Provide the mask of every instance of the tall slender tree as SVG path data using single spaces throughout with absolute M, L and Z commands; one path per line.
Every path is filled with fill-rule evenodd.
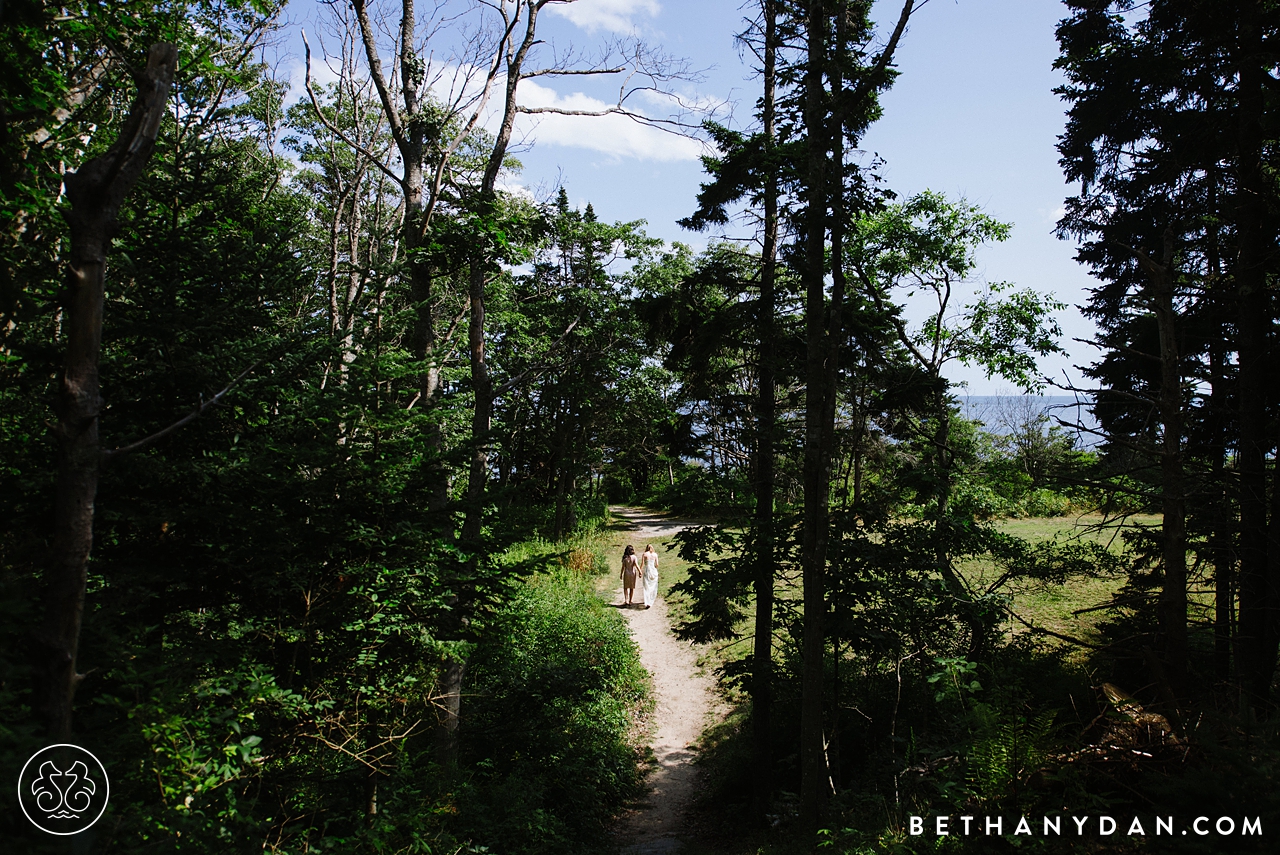
M 889 66 L 917 4 L 912 0 L 904 3 L 894 29 L 881 50 L 873 55 L 870 48 L 875 29 L 870 18 L 871 4 L 855 0 L 810 0 L 805 7 L 803 77 L 800 118 L 804 129 L 805 165 L 800 196 L 804 206 L 802 279 L 805 296 L 806 340 L 804 474 L 804 513 L 801 554 L 804 594 L 804 626 L 801 731 L 801 818 L 805 828 L 816 830 L 829 786 L 824 737 L 825 586 L 837 371 L 846 328 L 842 313 L 845 295 L 844 271 L 834 277 L 829 298 L 825 280 L 829 273 L 828 234 L 841 243 L 846 217 L 867 203 L 861 171 L 851 169 L 846 180 L 844 152 L 853 149 L 870 123 L 879 116 L 878 93 L 890 85 L 896 73 Z
M 754 758 L 753 811 L 761 817 L 766 813 L 774 784 L 772 753 L 772 709 L 775 558 L 775 532 L 777 413 L 777 365 L 778 259 L 783 188 L 782 159 L 778 151 L 778 67 L 781 44 L 780 24 L 783 16 L 778 0 L 761 0 L 757 17 L 739 38 L 757 57 L 763 90 L 758 102 L 759 130 L 749 138 L 718 126 L 709 126 L 722 154 L 704 159 L 715 180 L 703 186 L 695 214 L 681 222 L 685 227 L 699 230 L 729 221 L 728 204 L 750 195 L 760 208 L 759 291 L 755 309 L 757 381 L 755 401 L 755 435 L 751 463 L 754 491 L 754 625 L 752 693 L 752 725 Z
M 57 402 L 58 482 L 46 611 L 40 638 L 47 651 L 46 720 L 50 737 L 66 739 L 72 729 L 72 705 L 77 685 L 83 678 L 76 667 L 87 577 L 87 567 L 93 540 L 94 504 L 103 456 L 99 441 L 100 393 L 99 368 L 102 334 L 106 257 L 121 206 L 145 170 L 153 150 L 177 64 L 177 47 L 163 43 L 152 46 L 136 97 L 118 137 L 103 154 L 88 161 L 66 177 L 71 244 L 65 305 L 67 345 Z
M 795 215 L 796 242 L 794 262 L 804 295 L 805 350 L 804 519 L 801 551 L 805 596 L 804 696 L 801 726 L 802 810 L 806 826 L 815 828 L 828 783 L 823 739 L 824 581 L 839 360 L 847 325 L 842 313 L 846 288 L 842 247 L 848 216 L 870 203 L 861 168 L 846 164 L 846 155 L 879 113 L 877 95 L 893 80 L 892 59 L 917 3 L 907 0 L 884 47 L 874 54 L 870 47 L 874 32 L 868 2 L 810 0 L 803 8 L 771 3 L 761 5 L 765 91 L 760 110 L 763 130 L 749 138 L 714 126 L 709 130 L 725 156 L 706 160 L 714 179 L 701 189 L 698 212 L 683 222 L 694 229 L 728 221 L 727 207 L 750 195 L 763 209 L 762 295 L 758 305 L 759 359 L 762 391 L 757 406 L 759 438 L 752 467 L 756 475 L 757 607 L 755 703 L 765 712 L 757 721 L 757 807 L 764 805 L 769 732 L 766 648 L 770 644 L 772 573 L 765 592 L 764 568 L 773 566 L 772 471 L 772 440 L 761 446 L 774 429 L 772 402 L 764 403 L 763 392 L 774 356 L 771 342 L 776 286 L 771 258 L 784 188 L 803 206 Z M 780 64 L 785 32 L 794 35 L 795 54 Z M 781 117 L 789 140 L 780 147 L 778 126 Z M 779 97 L 778 81 L 785 81 L 787 93 Z M 785 104 L 785 117 L 779 116 L 779 102 Z
M 1234 649 L 1239 681 L 1254 705 L 1266 705 L 1280 644 L 1273 519 L 1268 507 L 1268 457 L 1278 438 L 1268 413 L 1274 397 L 1261 367 L 1274 351 L 1275 296 L 1263 285 L 1275 266 L 1275 190 L 1263 176 L 1274 156 L 1267 142 L 1276 132 L 1263 95 L 1268 57 L 1262 43 L 1280 24 L 1273 3 L 1245 2 L 1224 7 L 1185 0 L 1161 0 L 1132 18 L 1114 14 L 1123 4 L 1070 3 L 1073 13 L 1057 31 L 1069 83 L 1060 90 L 1071 106 L 1060 148 L 1067 177 L 1082 182 L 1079 195 L 1070 199 L 1059 232 L 1083 239 L 1079 257 L 1100 281 L 1087 308 L 1102 329 L 1103 357 L 1089 372 L 1102 386 L 1096 407 L 1113 454 L 1155 485 L 1152 503 L 1162 510 L 1158 654 L 1149 661 L 1169 695 L 1188 691 L 1188 519 L 1206 543 L 1217 580 L 1217 667 L 1226 671 L 1233 611 L 1238 592 L 1239 623 Z M 1233 568 L 1228 549 L 1234 512 L 1239 514 L 1238 571 Z M 1193 378 L 1207 380 L 1213 391 L 1202 400 L 1191 393 Z M 1234 431 L 1224 417 L 1226 396 L 1236 399 Z M 1235 456 L 1236 481 L 1223 458 Z

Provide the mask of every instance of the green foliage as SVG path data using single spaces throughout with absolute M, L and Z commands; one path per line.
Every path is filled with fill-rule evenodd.
M 468 683 L 469 713 L 464 723 L 463 752 L 474 773 L 458 794 L 459 824 L 471 838 L 503 853 L 542 853 L 593 850 L 600 846 L 606 822 L 623 802 L 640 794 L 637 747 L 640 715 L 647 701 L 647 679 L 624 621 L 595 595 L 591 579 L 571 574 L 550 574 L 533 578 L 495 619 L 493 635 L 478 646 L 470 661 Z
M 705 465 L 673 464 L 671 468 L 672 478 L 668 480 L 660 474 L 655 480 L 655 484 L 644 494 L 643 503 L 684 516 L 696 516 L 709 514 L 722 515 L 733 512 L 747 504 L 750 498 L 750 484 L 738 469 L 713 471 Z
M 653 434 L 667 410 L 662 399 L 662 373 L 646 362 L 647 349 L 632 301 L 624 299 L 634 272 L 621 273 L 621 266 L 645 266 L 656 242 L 645 235 L 639 222 L 609 224 L 598 221 L 590 205 L 580 211 L 571 209 L 563 188 L 554 203 L 541 207 L 530 239 L 531 271 L 512 278 L 505 289 L 491 299 L 489 311 L 504 332 L 493 347 L 492 359 L 509 378 L 536 377 L 536 393 L 511 392 L 500 399 L 497 416 L 502 437 L 499 466 L 503 504 L 546 512 L 539 531 L 556 540 L 584 525 L 583 510 L 593 519 L 603 519 L 604 492 L 600 488 L 601 476 L 610 476 L 610 489 L 621 476 L 646 477 L 655 464 L 652 456 L 635 454 Z
M 979 703 L 974 709 L 975 725 L 972 746 L 966 753 L 969 786 L 974 798 L 985 804 L 1016 805 L 1019 801 L 1019 794 L 1032 774 L 1040 771 L 1049 759 L 1050 739 L 1054 731 L 1055 710 L 1043 710 L 1031 716 L 1017 713 L 1002 715 L 999 711 Z
M 981 690 L 981 684 L 976 678 L 977 664 L 960 657 L 938 657 L 934 659 L 940 669 L 928 677 L 926 682 L 936 687 L 934 700 L 939 703 L 951 696 L 962 700 L 967 693 L 973 693 Z
M 689 618 L 675 628 L 677 637 L 701 643 L 730 639 L 736 635 L 738 625 L 745 616 L 754 570 L 743 557 L 750 554 L 750 546 L 738 531 L 723 526 L 689 527 L 676 535 L 680 558 L 690 563 L 687 578 L 670 588 L 673 594 L 686 595 L 689 601 Z
M 730 243 L 662 248 L 637 222 L 601 223 L 593 209 L 477 193 L 491 138 L 478 131 L 457 148 L 429 223 L 382 168 L 397 157 L 380 105 L 348 79 L 285 111 L 286 87 L 253 60 L 280 7 L 262 0 L 154 4 L 5 1 L 0 146 L 0 771 L 12 771 L 41 741 L 34 651 L 53 496 L 54 446 L 46 426 L 62 353 L 65 173 L 113 142 L 132 93 L 129 72 L 157 39 L 179 44 L 179 73 L 151 167 L 123 208 L 110 253 L 102 358 L 104 443 L 118 448 L 157 433 L 243 373 L 218 408 L 105 470 L 97 499 L 75 736 L 103 756 L 116 781 L 101 846 L 147 852 L 547 853 L 598 850 L 606 822 L 639 791 L 637 737 L 648 696 L 625 624 L 591 592 L 591 576 L 609 566 L 591 532 L 607 516 L 606 496 L 722 520 L 682 535 L 684 638 L 706 642 L 744 638 L 762 533 L 733 519 L 751 508 L 759 461 L 760 258 Z M 960 849 L 964 842 L 908 839 L 901 820 L 912 810 L 1135 810 L 1134 791 L 1186 811 L 1235 804 L 1275 822 L 1276 735 L 1270 725 L 1207 714 L 1195 750 L 1108 751 L 1137 732 L 1090 688 L 1098 674 L 1135 686 L 1150 682 L 1130 639 L 1153 636 L 1162 531 L 1130 532 L 1125 554 L 1079 539 L 1035 543 L 1000 532 L 992 518 L 1150 509 L 1156 498 L 1149 403 L 1162 381 L 1142 356 L 1160 347 L 1135 249 L 1175 242 L 1186 388 L 1210 393 L 1185 401 L 1190 547 L 1231 594 L 1235 470 L 1227 462 L 1240 361 L 1232 359 L 1237 258 L 1248 248 L 1232 212 L 1245 208 L 1239 139 L 1194 128 L 1238 128 L 1236 11 L 1172 0 L 1138 11 L 1079 0 L 1059 32 L 1072 118 L 1060 145 L 1068 175 L 1084 184 L 1060 225 L 1101 280 L 1087 310 L 1103 326 L 1097 413 L 1114 442 L 1093 455 L 1040 413 L 1013 413 L 1000 432 L 960 417 L 943 369 L 958 360 L 1028 390 L 1037 387 L 1036 358 L 1059 350 L 1054 298 L 996 282 L 956 309 L 984 247 L 1011 230 L 973 205 L 928 192 L 897 202 L 869 168 L 847 170 L 843 301 L 837 363 L 824 686 L 836 826 L 823 845 L 853 853 Z M 772 306 L 778 434 L 765 443 L 776 462 L 775 774 L 779 789 L 793 790 L 802 643 L 799 571 L 805 314 L 795 244 L 782 250 Z M 798 89 L 803 22 L 784 7 L 777 138 L 707 125 L 717 151 L 690 227 L 727 223 L 734 205 L 776 190 L 791 227 L 817 192 L 799 169 L 840 105 L 818 105 L 824 128 L 807 128 Z M 1099 630 L 1118 659 L 1069 657 L 1014 627 L 1016 596 L 1111 578 L 1129 571 Z M 832 66 L 880 92 L 896 72 L 870 69 L 871 3 L 857 0 L 831 21 Z M 492 454 L 484 537 L 463 551 L 455 537 L 468 458 L 481 446 Z M 468 659 L 458 764 L 438 750 L 443 665 Z M 496 398 L 491 426 L 470 426 L 476 396 L 466 349 L 482 338 Z M 730 798 L 749 780 L 741 714 L 717 738 Z M 434 141 L 460 133 L 460 118 L 433 101 L 415 119 Z M 851 151 L 880 106 L 871 96 L 839 120 Z M 36 852 L 43 844 L 11 812 L 0 817 L 0 840 Z M 468 285 L 474 265 L 485 278 L 485 330 L 470 329 Z M 743 689 L 760 664 L 749 657 L 724 665 L 725 679 Z M 935 301 L 921 326 L 905 321 L 916 295 Z
M 1036 357 L 1060 351 L 1061 329 L 1051 315 L 1065 308 L 1065 304 L 1027 288 L 1016 290 L 1008 283 L 988 284 L 958 317 L 952 317 L 951 303 L 956 287 L 968 281 L 977 265 L 976 252 L 982 244 L 1007 240 L 1010 227 L 981 212 L 980 208 L 965 201 L 951 202 L 940 194 L 926 191 L 898 204 L 889 205 L 856 218 L 848 246 L 846 263 L 878 306 L 891 306 L 899 299 L 912 299 L 919 290 L 929 297 L 931 315 L 912 333 L 901 320 L 895 320 L 901 341 L 924 371 L 937 378 L 943 365 L 954 360 L 983 369 L 989 378 L 998 377 L 1013 383 L 1029 393 L 1043 384 L 1035 372 Z M 895 317 L 901 308 L 893 306 Z

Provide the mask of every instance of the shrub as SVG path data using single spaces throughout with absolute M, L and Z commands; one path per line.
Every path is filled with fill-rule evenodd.
M 536 577 L 516 594 L 470 662 L 462 745 L 467 767 L 479 770 L 459 794 L 460 823 L 466 836 L 504 853 L 557 853 L 588 849 L 598 842 L 605 822 L 641 791 L 634 723 L 647 698 L 646 676 L 624 622 L 594 594 L 589 576 L 565 572 Z
M 1023 510 L 1026 516 L 1033 517 L 1052 517 L 1069 515 L 1074 509 L 1074 503 L 1071 498 L 1055 491 L 1043 488 L 1029 491 L 1022 503 Z

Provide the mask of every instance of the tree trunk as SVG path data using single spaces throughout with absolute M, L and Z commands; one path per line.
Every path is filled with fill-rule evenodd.
M 443 666 L 443 672 L 439 680 L 441 711 L 440 721 L 435 731 L 435 750 L 437 762 L 446 769 L 454 769 L 457 764 L 458 755 L 457 732 L 460 720 L 460 708 L 463 680 L 465 673 L 465 661 L 459 657 L 446 657 Z
M 421 119 L 422 107 L 419 88 L 423 81 L 424 67 L 416 52 L 416 14 L 413 0 L 401 0 L 401 17 L 398 40 L 402 110 L 396 103 L 383 70 L 375 31 L 368 14 L 367 0 L 350 0 L 359 26 L 362 45 L 379 99 L 398 151 L 403 171 L 399 181 L 405 205 L 401 236 L 409 271 L 410 294 L 414 304 L 415 319 L 412 337 L 414 357 L 427 363 L 418 380 L 419 404 L 424 412 L 430 413 L 437 402 L 441 387 L 439 369 L 435 360 L 436 340 L 433 291 L 434 268 L 423 252 L 428 244 L 430 201 L 424 175 L 427 123 Z M 440 511 L 448 500 L 448 471 L 444 464 L 444 433 L 438 422 L 433 420 L 426 430 L 426 474 L 429 510 Z
M 1241 3 L 1239 82 L 1238 202 L 1237 223 L 1239 249 L 1236 273 L 1238 306 L 1238 390 L 1239 424 L 1238 463 L 1240 498 L 1238 672 L 1247 699 L 1255 708 L 1267 705 L 1276 662 L 1275 602 L 1267 552 L 1268 530 L 1265 462 L 1268 444 L 1266 429 L 1266 374 L 1273 369 L 1266 362 L 1266 344 L 1269 316 L 1266 289 L 1266 180 L 1262 173 L 1264 92 L 1266 73 L 1262 66 L 1262 36 L 1257 2 Z
M 409 267 L 411 299 L 414 305 L 413 346 L 414 358 L 425 364 L 418 378 L 419 405 L 430 420 L 425 429 L 425 470 L 429 511 L 439 512 L 448 504 L 449 475 L 445 460 L 445 440 L 443 428 L 435 411 L 442 389 L 435 315 L 435 268 L 433 263 L 424 257 L 428 241 L 426 217 L 424 180 L 421 167 L 405 167 L 405 187 L 406 213 L 402 235 Z M 418 148 L 420 157 L 422 144 L 411 140 L 406 148 Z
M 828 378 L 826 367 L 826 348 L 825 241 L 829 190 L 827 173 L 828 113 L 822 75 L 826 66 L 826 36 L 827 14 L 823 0 L 809 0 L 807 7 L 807 65 L 805 76 L 804 117 L 808 137 L 805 234 L 806 411 L 803 468 L 804 508 L 801 553 L 803 596 L 802 692 L 800 732 L 801 788 L 800 821 L 805 832 L 816 832 L 827 789 L 823 737 L 825 569 L 828 528 L 829 484 L 823 446 Z
M 1230 542 L 1231 518 L 1225 478 L 1226 432 L 1224 413 L 1226 402 L 1223 343 L 1219 336 L 1210 345 L 1211 390 L 1209 403 L 1211 426 L 1211 499 L 1209 544 L 1214 571 L 1215 601 L 1214 636 L 1214 671 L 1219 680 L 1228 681 L 1231 675 L 1231 653 L 1235 595 L 1234 564 Z
M 436 355 L 437 341 L 433 304 L 434 268 L 429 262 L 410 260 L 411 295 L 415 308 L 415 317 L 412 336 L 414 358 L 425 364 L 418 378 L 419 404 L 431 420 L 425 429 L 426 458 L 425 462 L 428 510 L 434 512 L 442 510 L 448 504 L 448 472 L 444 462 L 444 436 L 442 426 L 433 412 L 441 389 L 440 370 Z M 414 260 L 417 246 L 412 246 L 408 256 Z
M 473 550 L 478 545 L 488 469 L 488 439 L 493 407 L 492 386 L 484 353 L 486 302 L 486 275 L 491 264 L 496 266 L 496 258 L 477 258 L 472 260 L 469 281 L 470 315 L 469 342 L 474 404 L 472 423 L 473 450 L 467 489 L 462 539 Z M 488 157 L 479 192 L 480 209 L 485 217 L 496 216 L 496 182 L 505 159 L 517 113 L 516 96 L 525 58 L 535 42 L 536 22 L 540 4 L 528 4 L 525 32 L 519 46 L 508 55 L 503 117 Z
M 363 169 L 356 172 L 353 178 L 353 191 L 350 201 L 350 210 L 347 226 L 348 259 L 347 288 L 342 300 L 340 340 L 340 383 L 345 386 L 351 365 L 358 356 L 355 333 L 359 315 L 358 306 L 365 282 L 359 257 L 361 232 L 363 227 L 363 214 L 360 189 L 365 174 Z
M 1232 525 L 1225 471 L 1227 436 L 1226 403 L 1227 399 L 1225 326 L 1227 321 L 1223 308 L 1220 244 L 1220 236 L 1216 225 L 1210 225 L 1206 260 L 1206 285 L 1212 321 L 1209 346 L 1209 372 L 1210 392 L 1208 404 L 1210 475 L 1209 544 L 1210 558 L 1214 568 L 1215 607 L 1214 624 L 1214 673 L 1224 683 L 1230 680 L 1235 591 L 1233 558 L 1230 533 Z M 1209 170 L 1209 210 L 1219 210 L 1218 177 L 1216 167 Z
M 825 566 L 828 537 L 829 505 L 833 461 L 836 449 L 835 424 L 838 393 L 839 354 L 843 340 L 843 304 L 847 285 L 844 267 L 843 246 L 847 216 L 844 179 L 845 128 L 843 120 L 845 93 L 842 63 L 837 59 L 830 63 L 829 73 L 833 111 L 828 129 L 830 150 L 826 194 L 830 207 L 829 231 L 830 239 L 829 267 L 832 281 L 830 303 L 826 316 L 819 468 L 824 489 L 822 515 L 823 609 L 825 613 Z M 833 639 L 834 690 L 831 725 L 832 739 L 828 742 L 821 709 L 819 722 L 823 749 L 821 791 L 824 796 L 834 794 L 834 781 L 839 772 L 839 636 Z M 846 41 L 846 12 L 843 0 L 836 0 L 833 12 L 835 19 L 833 54 L 843 51 Z M 819 644 L 825 645 L 825 628 L 819 635 Z M 822 677 L 822 668 L 819 662 L 818 679 Z
M 1162 425 L 1161 468 L 1162 520 L 1162 558 L 1164 581 L 1159 597 L 1158 608 L 1165 670 L 1175 698 L 1185 693 L 1188 662 L 1185 492 L 1182 447 L 1182 378 L 1176 324 L 1174 277 L 1172 269 L 1174 250 L 1172 233 L 1166 233 L 1163 259 L 1160 265 L 1148 265 L 1152 308 L 1157 322 L 1160 350 L 1161 380 L 1159 407 Z
M 471 553 L 467 573 L 472 580 L 478 576 L 483 559 L 482 526 L 485 489 L 489 460 L 488 441 L 492 411 L 492 386 L 488 371 L 484 337 L 485 305 L 484 296 L 485 278 L 481 260 L 473 260 L 470 272 L 470 307 L 469 348 L 474 403 L 471 423 L 473 448 L 465 501 L 466 513 L 461 533 L 462 547 Z M 445 660 L 439 686 L 442 712 L 436 734 L 437 760 L 448 769 L 457 765 L 457 738 L 465 660 L 449 655 Z M 449 603 L 454 616 L 451 631 L 458 634 L 465 626 L 470 605 L 463 596 L 455 595 Z
M 758 363 L 759 383 L 757 407 L 755 524 L 757 535 L 755 587 L 755 618 L 752 685 L 752 730 L 754 759 L 753 812 L 761 818 L 767 813 L 773 786 L 772 733 L 772 645 L 774 610 L 775 544 L 774 522 L 776 406 L 775 354 L 776 264 L 778 230 L 778 180 L 772 161 L 776 128 L 775 108 L 777 23 L 776 0 L 762 0 L 765 30 L 763 114 L 766 173 L 764 192 L 764 229 L 761 262 L 759 306 L 757 320 L 759 343 Z
M 946 382 L 941 376 L 936 365 L 929 366 L 935 387 L 934 407 L 937 424 L 932 438 L 937 472 L 937 491 L 934 501 L 934 525 L 933 540 L 935 568 L 948 592 L 956 601 L 964 606 L 964 619 L 971 635 L 967 655 L 969 659 L 978 660 L 989 646 L 988 627 L 973 601 L 973 597 L 952 564 L 950 550 L 951 528 L 950 501 L 954 485 L 954 475 L 952 453 L 950 446 L 950 428 L 951 412 L 947 399 Z
M 67 347 L 56 405 L 57 477 L 55 516 L 43 625 L 40 632 L 46 681 L 43 703 L 49 738 L 62 740 L 71 734 L 74 695 L 83 675 L 77 672 L 78 645 L 83 614 L 88 561 L 93 541 L 94 506 L 100 469 L 99 416 L 101 405 L 98 374 L 104 306 L 105 258 L 123 201 L 142 175 L 152 152 L 176 69 L 177 49 L 173 44 L 153 44 L 136 97 L 117 141 L 105 152 L 66 177 L 71 248 L 64 313 Z
M 474 397 L 471 425 L 473 445 L 464 504 L 465 512 L 461 535 L 462 546 L 471 554 L 470 571 L 473 579 L 477 577 L 483 560 L 482 528 L 489 464 L 489 446 L 493 407 L 493 390 L 485 349 L 486 287 L 488 272 L 497 266 L 497 260 L 482 253 L 471 259 L 469 271 L 469 320 L 468 337 L 471 380 Z M 496 182 L 506 156 L 517 112 L 516 95 L 525 57 L 535 41 L 538 4 L 526 5 L 526 30 L 517 49 L 508 55 L 503 118 L 489 154 L 479 191 L 479 208 L 483 218 L 496 216 Z M 462 680 L 465 664 L 460 660 L 449 658 L 441 688 L 446 711 L 438 738 L 439 754 L 453 762 L 456 758 L 456 733 L 459 721 Z M 457 608 L 465 613 L 471 604 L 461 601 Z
M 554 484 L 555 501 L 552 539 L 559 542 L 567 532 L 566 507 L 569 497 L 568 485 L 571 479 L 572 465 L 570 460 L 569 447 L 571 425 L 566 424 L 559 426 L 557 444 L 550 469 Z M 565 421 L 569 421 L 568 402 L 562 402 L 561 406 L 565 411 Z
M 492 415 L 492 384 L 488 369 L 484 328 L 486 311 L 485 290 L 485 270 L 482 260 L 474 260 L 469 271 L 470 314 L 468 335 L 471 382 L 474 398 L 471 426 L 473 448 L 471 458 L 466 497 L 466 513 L 461 539 L 468 550 L 478 548 L 481 533 L 483 508 L 489 456 L 488 444 Z

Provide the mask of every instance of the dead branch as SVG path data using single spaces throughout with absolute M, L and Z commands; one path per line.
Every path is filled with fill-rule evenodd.
M 311 51 L 305 30 L 301 30 L 301 34 L 304 45 L 305 55 L 305 87 L 311 101 L 315 115 L 328 130 L 375 165 L 386 175 L 399 185 L 403 185 L 403 179 L 383 163 L 382 159 L 353 139 L 333 124 L 324 114 L 312 85 L 311 76 Z M 396 127 L 392 125 L 393 135 Z
M 106 464 L 119 457 L 142 449 L 165 437 L 197 419 L 210 408 L 218 404 L 227 393 L 242 379 L 261 363 L 259 359 L 234 378 L 220 391 L 207 401 L 202 401 L 196 409 L 164 428 L 131 444 L 102 452 L 102 462 Z

